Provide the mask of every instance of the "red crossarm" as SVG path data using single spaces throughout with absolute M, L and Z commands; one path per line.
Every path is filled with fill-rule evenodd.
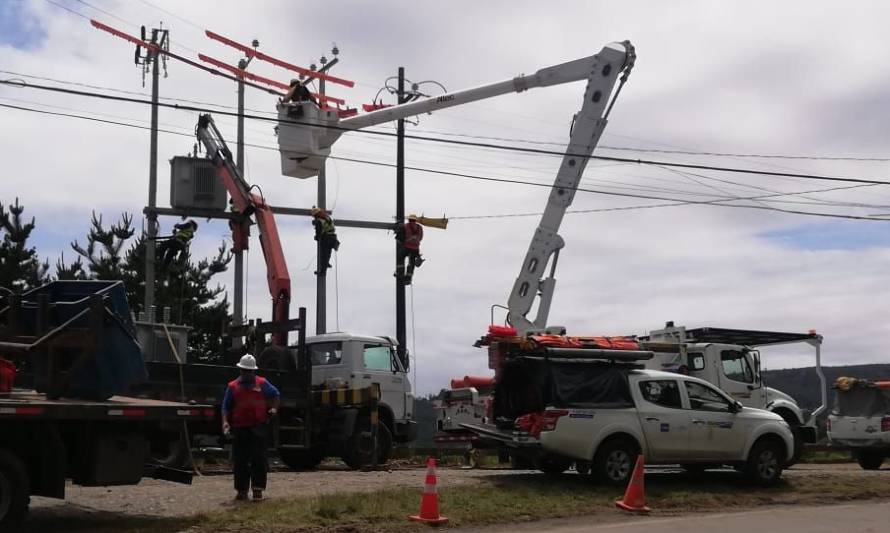
M 233 73 L 237 76 L 242 77 L 278 88 L 285 90 L 289 90 L 289 85 L 257 75 L 227 64 L 208 56 L 199 53 L 198 57 L 202 61 L 206 62 Z
M 149 49 L 157 49 L 157 46 L 138 38 L 125 33 L 90 18 L 91 25 L 98 29 L 105 31 L 113 35 Z
M 243 52 L 249 57 L 254 57 L 261 60 L 306 76 L 315 78 L 346 86 L 350 88 L 354 86 L 354 82 L 327 74 L 314 71 L 288 63 L 267 55 L 250 47 L 243 45 L 209 30 L 205 30 L 206 36 Z
M 289 90 L 289 85 L 257 75 L 230 65 L 203 54 L 198 54 L 199 59 L 203 61 L 233 73 L 237 76 L 285 90 Z M 315 98 L 322 102 L 330 102 L 345 105 L 345 100 L 331 96 L 312 93 Z

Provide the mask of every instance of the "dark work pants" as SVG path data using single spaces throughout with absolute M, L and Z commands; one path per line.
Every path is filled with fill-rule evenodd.
M 420 249 L 414 249 L 406 248 L 405 251 L 407 262 L 407 270 L 406 274 L 409 278 L 413 276 L 414 271 L 417 262 L 420 257 Z
M 268 428 L 266 424 L 242 428 L 233 428 L 233 438 L 234 485 L 237 492 L 245 492 L 251 487 L 256 490 L 266 488 L 268 467 L 267 458 L 267 438 Z

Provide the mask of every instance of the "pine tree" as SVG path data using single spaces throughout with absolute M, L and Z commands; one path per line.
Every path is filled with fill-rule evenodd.
M 188 360 L 199 362 L 214 362 L 219 360 L 225 347 L 222 341 L 222 328 L 229 321 L 228 304 L 224 288 L 218 284 L 211 286 L 212 277 L 225 271 L 232 257 L 223 242 L 216 256 L 194 262 L 188 250 L 167 269 L 157 269 L 155 303 L 159 320 L 164 307 L 171 308 L 171 322 L 190 325 Z M 61 279 L 116 279 L 124 282 L 131 309 L 136 314 L 146 311 L 144 303 L 146 240 L 140 235 L 130 242 L 135 233 L 132 227 L 132 216 L 124 213 L 120 220 L 106 229 L 101 216 L 93 213 L 91 227 L 84 246 L 76 240 L 70 244 L 79 257 L 73 264 L 67 266 L 62 259 L 56 265 L 57 276 Z M 160 265 L 160 257 L 156 257 L 156 264 Z
M 27 290 L 41 285 L 49 281 L 48 273 L 49 267 L 48 262 L 39 260 L 36 248 L 28 247 L 27 243 L 35 227 L 35 220 L 32 216 L 30 223 L 24 223 L 22 217 L 24 209 L 17 197 L 14 205 L 8 206 L 8 211 L 0 202 L 0 231 L 4 235 L 0 244 L 0 287 L 16 290 Z

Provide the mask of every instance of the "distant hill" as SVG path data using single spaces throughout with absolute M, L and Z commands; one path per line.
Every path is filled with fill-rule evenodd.
M 768 370 L 764 371 L 764 380 L 766 385 L 779 390 L 791 396 L 806 410 L 811 411 L 819 406 L 821 399 L 818 376 L 814 367 L 792 369 Z M 823 370 L 828 384 L 829 410 L 833 404 L 834 396 L 833 384 L 836 378 L 843 376 L 872 379 L 877 379 L 881 378 L 890 379 L 890 364 L 867 364 L 869 365 L 823 366 Z

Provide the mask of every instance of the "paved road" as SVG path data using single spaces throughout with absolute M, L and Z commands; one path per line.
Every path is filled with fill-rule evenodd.
M 890 531 L 890 502 L 873 502 L 860 504 L 790 507 L 773 507 L 769 509 L 730 513 L 696 515 L 685 515 L 681 517 L 628 519 L 616 517 L 617 522 L 592 524 L 590 518 L 540 522 L 483 530 L 489 532 L 547 531 L 551 533 L 578 533 L 582 532 L 621 533 L 680 533 L 697 532 L 750 533 L 754 531 L 792 533 L 882 533 Z

